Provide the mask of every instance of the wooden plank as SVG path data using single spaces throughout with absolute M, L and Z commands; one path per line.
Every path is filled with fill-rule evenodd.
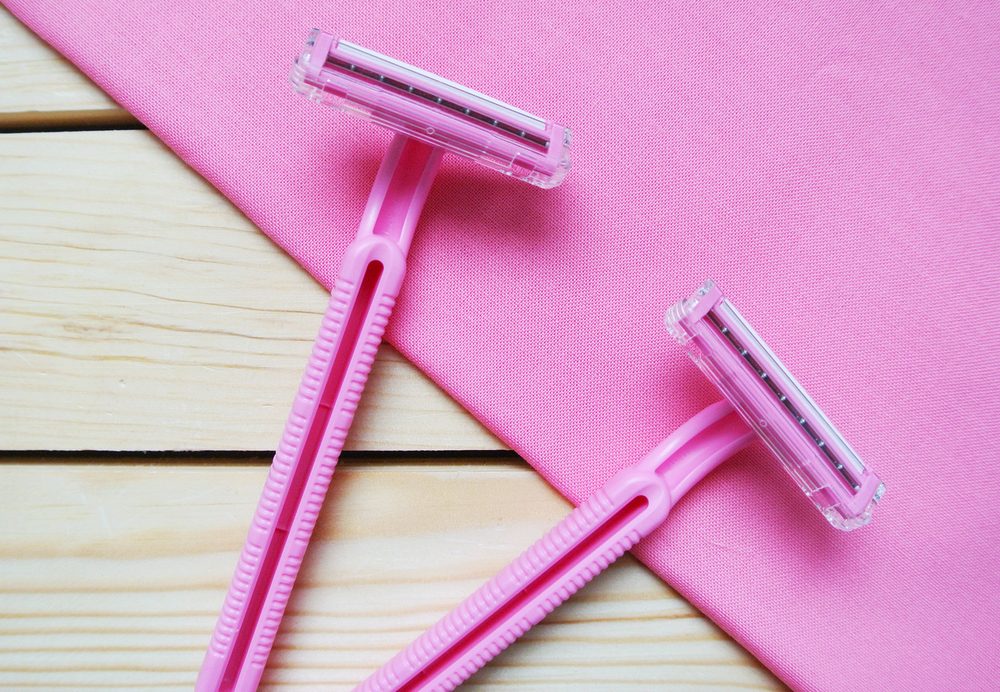
M 85 126 L 90 119 L 100 120 L 112 111 L 119 120 L 135 122 L 130 116 L 71 64 L 37 37 L 4 8 L 0 8 L 0 76 L 0 129 L 29 122 L 32 113 L 61 112 L 63 121 Z
M 264 465 L 178 465 L 18 463 L 16 459 L 0 468 L 0 688 L 191 688 L 266 471 Z M 367 675 L 534 540 L 565 513 L 567 505 L 530 470 L 515 465 L 481 464 L 392 465 L 373 463 L 340 468 L 265 679 L 270 687 L 346 689 Z M 475 686 L 529 689 L 776 688 L 780 686 L 754 659 L 629 557 L 598 579 L 474 679 Z
M 326 303 L 326 292 L 241 214 L 146 131 L 0 134 L 0 372 L 0 450 L 267 450 L 276 444 Z M 348 443 L 353 450 L 496 450 L 505 446 L 389 346 L 382 348 Z

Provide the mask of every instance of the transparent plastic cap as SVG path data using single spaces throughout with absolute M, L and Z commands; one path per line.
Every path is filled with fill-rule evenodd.
M 686 349 L 696 364 L 727 398 L 764 441 L 806 495 L 834 527 L 843 530 L 851 530 L 869 523 L 874 506 L 884 494 L 884 485 L 864 463 L 767 345 L 711 281 L 707 281 L 694 295 L 671 308 L 666 317 L 667 329 Z
M 508 175 L 544 188 L 554 187 L 562 181 L 570 166 L 570 130 L 566 128 L 410 65 L 314 29 L 296 62 L 290 78 L 297 91 L 316 102 L 338 108 L 405 135 L 445 149 Z

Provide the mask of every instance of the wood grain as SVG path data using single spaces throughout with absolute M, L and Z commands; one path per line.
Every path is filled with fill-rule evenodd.
M 275 446 L 326 303 L 326 292 L 240 213 L 146 131 L 9 134 L 0 136 L 0 421 L 0 450 L 266 450 Z M 389 346 L 382 347 L 348 443 L 352 450 L 497 450 L 505 446 Z
M 58 114 L 58 119 L 66 125 L 85 126 L 90 122 L 106 122 L 110 112 L 123 123 L 134 120 L 75 67 L 39 39 L 5 9 L 0 8 L 0 113 L 0 130 L 11 128 L 20 129 L 34 121 L 36 115 L 49 113 L 49 123 L 53 122 L 53 114 Z
M 266 471 L 265 465 L 184 465 L 16 463 L 0 467 L 0 688 L 124 688 L 145 687 L 190 688 L 197 670 Z M 369 463 L 344 466 L 338 471 L 265 680 L 272 687 L 344 689 L 366 676 L 563 516 L 568 506 L 533 473 L 516 465 L 450 462 L 446 465 Z M 773 688 L 778 684 L 749 656 L 667 587 L 628 557 L 593 583 L 475 678 L 475 686 L 528 689 Z

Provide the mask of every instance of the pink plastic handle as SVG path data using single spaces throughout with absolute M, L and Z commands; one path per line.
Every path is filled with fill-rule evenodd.
M 358 403 L 405 273 L 406 255 L 415 226 L 438 165 L 442 151 L 399 135 L 390 147 L 373 187 L 358 235 L 348 249 L 317 338 L 270 471 L 196 685 L 198 691 L 253 690 L 257 688 Z
M 640 463 L 621 472 L 523 554 L 359 686 L 361 692 L 453 690 L 664 521 L 671 507 L 688 489 L 721 462 L 750 443 L 754 434 L 727 402 L 718 402 L 700 412 L 646 456 Z

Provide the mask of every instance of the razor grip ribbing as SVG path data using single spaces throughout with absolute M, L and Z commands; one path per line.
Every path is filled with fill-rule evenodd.
M 355 689 L 361 692 L 387 692 L 401 690 L 452 690 L 471 676 L 628 550 L 662 520 L 669 510 L 669 499 L 665 499 L 659 479 L 631 471 L 621 474 L 582 504 L 509 565 Z
M 401 254 L 386 243 L 368 239 L 351 245 L 341 277 L 335 282 L 331 298 L 277 450 L 196 686 L 198 690 L 254 690 L 259 682 L 325 496 L 393 306 L 406 267 Z

